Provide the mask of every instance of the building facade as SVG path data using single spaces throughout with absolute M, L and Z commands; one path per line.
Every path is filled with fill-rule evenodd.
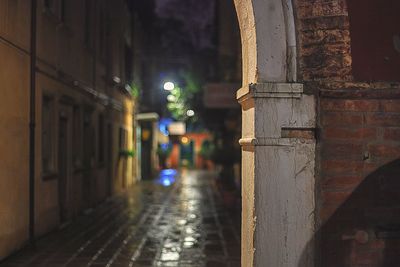
M 242 41 L 243 85 L 236 95 L 242 107 L 242 251 L 242 266 L 345 266 L 354 267 L 399 266 L 399 193 L 400 119 L 400 69 L 399 2 L 395 0 L 235 0 Z M 131 184 L 134 170 L 130 150 L 133 146 L 132 115 L 136 104 L 124 90 L 129 73 L 124 71 L 129 62 L 121 59 L 122 54 L 137 53 L 128 49 L 132 46 L 127 37 L 124 16 L 113 16 L 115 9 L 127 10 L 123 1 L 42 0 L 32 10 L 31 1 L 0 1 L 1 96 L 0 101 L 0 226 L 0 258 L 24 244 L 32 233 L 40 235 L 53 229 L 79 212 L 92 206 L 112 192 L 119 191 Z M 71 5 L 86 5 L 81 14 L 69 12 Z M 102 43 L 101 38 L 110 39 Z M 104 138 L 106 147 L 102 148 Z
M 242 106 L 243 129 L 241 138 L 243 179 L 242 188 L 242 266 L 399 266 L 399 190 L 400 152 L 399 119 L 400 65 L 398 1 L 356 0 L 311 1 L 307 0 L 235 0 L 241 31 L 243 59 L 243 86 L 238 92 L 237 97 Z
M 137 17 L 127 1 L 59 0 L 40 0 L 36 1 L 0 1 L 0 47 L 1 63 L 0 80 L 2 96 L 0 102 L 0 259 L 11 253 L 32 239 L 46 233 L 71 220 L 83 211 L 91 208 L 112 194 L 120 192 L 135 183 L 136 176 L 134 116 L 136 109 L 135 90 L 140 84 L 140 35 Z

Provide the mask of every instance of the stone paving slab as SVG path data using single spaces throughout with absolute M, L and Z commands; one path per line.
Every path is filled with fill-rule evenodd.
M 83 266 L 102 267 L 146 267 L 150 266 L 193 267 L 233 267 L 240 266 L 240 223 L 237 216 L 233 216 L 223 205 L 214 185 L 212 173 L 203 171 L 190 171 L 184 170 L 174 184 L 168 188 L 152 182 L 143 182 L 124 195 L 116 197 L 106 202 L 97 208 L 89 215 L 79 218 L 69 226 L 38 241 L 35 248 L 26 248 L 0 264 L 0 267 L 79 267 Z

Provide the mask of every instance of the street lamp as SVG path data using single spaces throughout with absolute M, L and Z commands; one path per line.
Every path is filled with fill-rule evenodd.
M 163 87 L 164 89 L 164 90 L 168 91 L 172 91 L 175 87 L 174 83 L 172 82 L 165 82 Z
M 195 113 L 194 111 L 190 109 L 189 111 L 188 109 L 186 113 L 188 117 L 192 117 L 196 114 Z

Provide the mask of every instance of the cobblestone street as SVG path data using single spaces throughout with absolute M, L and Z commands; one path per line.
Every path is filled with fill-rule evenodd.
M 145 182 L 140 183 L 127 194 L 112 199 L 104 203 L 87 215 L 81 217 L 63 229 L 47 236 L 36 243 L 36 248 L 26 248 L 11 257 L 0 265 L 1 267 L 34 266 L 48 267 L 111 266 L 119 267 L 126 266 L 210 266 L 227 267 L 240 266 L 240 228 L 237 216 L 233 216 L 224 207 L 213 183 L 213 173 L 198 171 L 183 171 L 180 177 L 170 186 L 173 181 Z

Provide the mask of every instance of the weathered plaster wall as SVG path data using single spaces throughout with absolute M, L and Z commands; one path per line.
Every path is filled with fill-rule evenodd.
M 257 218 L 255 214 L 255 180 L 250 178 L 255 176 L 255 150 L 252 146 L 242 148 L 242 207 L 241 244 L 242 248 L 241 253 L 241 258 L 242 266 L 250 266 L 254 263 L 255 241 L 255 230 Z
M 314 97 L 305 95 L 302 84 L 293 83 L 297 78 L 297 47 L 292 1 L 239 1 L 235 2 L 241 29 L 243 52 L 243 87 L 238 92 L 237 96 L 242 106 L 243 122 L 242 138 L 240 142 L 243 147 L 242 162 L 243 195 L 242 234 L 242 266 L 312 266 L 314 261 L 313 248 L 314 220 L 313 216 L 315 207 L 314 194 L 314 174 L 315 142 L 313 132 L 315 125 L 315 110 Z
M 313 132 L 315 125 L 315 110 L 314 97 L 305 95 L 301 84 L 273 83 L 261 83 L 250 86 L 248 94 L 242 95 L 239 99 L 242 105 L 243 119 L 243 138 L 239 141 L 243 147 L 242 160 L 242 189 L 242 266 L 312 266 L 314 257 L 312 242 L 314 231 L 314 167 L 315 143 Z
M 235 4 L 236 10 L 238 17 L 242 43 L 242 55 L 243 65 L 242 63 L 243 72 L 242 77 L 243 81 L 243 85 L 247 85 L 253 83 L 257 81 L 257 59 L 256 38 L 256 34 L 254 14 L 253 7 L 251 0 L 235 0 Z
M 297 71 L 296 44 L 295 26 L 292 1 L 286 0 L 272 0 L 267 2 L 260 0 L 235 0 L 236 9 L 238 16 L 241 31 L 243 66 L 243 85 L 258 82 L 283 82 L 287 81 L 292 82 L 296 80 Z
M 1 95 L 0 100 L 0 226 L 0 259 L 24 243 L 28 236 L 28 199 L 29 195 L 28 186 L 28 168 L 29 138 L 28 134 L 29 112 L 29 97 L 27 89 L 29 85 L 29 56 L 23 52 L 8 45 L 0 40 L 0 57 L 1 59 L 0 72 Z
M 0 1 L 0 56 L 1 60 L 0 71 L 0 170 L 0 259 L 12 252 L 16 248 L 22 246 L 28 237 L 28 199 L 29 195 L 28 182 L 28 168 L 29 138 L 28 134 L 29 112 L 29 41 L 30 1 Z
M 30 1 L 0 1 L 0 35 L 4 41 L 8 41 L 13 44 L 27 51 L 30 49 L 30 6 L 31 8 Z
M 309 216 L 314 208 L 314 195 L 304 192 L 314 192 L 314 146 L 313 142 L 299 142 L 297 145 L 295 140 L 282 140 L 282 144 L 256 147 L 256 171 L 263 174 L 257 177 L 255 191 L 256 201 L 255 206 L 257 211 L 255 238 L 255 266 L 313 266 L 313 250 L 307 246 L 314 233 L 313 216 Z M 309 255 L 303 256 L 305 250 Z
M 102 11 L 108 11 L 107 3 L 128 13 L 125 1 L 95 1 L 98 5 L 93 6 L 90 27 L 90 42 L 85 42 L 84 1 L 73 0 L 65 2 L 65 17 L 63 22 L 43 6 L 44 1 L 38 1 L 37 16 L 37 49 L 36 93 L 35 216 L 35 235 L 38 237 L 60 226 L 59 184 L 60 180 L 59 155 L 67 155 L 66 207 L 66 220 L 70 220 L 86 209 L 93 207 L 112 193 L 119 193 L 136 182 L 134 157 L 123 158 L 120 154 L 121 149 L 134 150 L 133 124 L 135 109 L 135 101 L 124 88 L 126 82 L 124 58 L 120 56 L 124 51 L 125 32 L 130 27 L 128 14 L 120 19 L 116 17 L 113 22 L 118 34 L 109 39 L 99 35 L 100 27 L 98 14 L 101 5 Z M 28 240 L 29 204 L 29 158 L 30 60 L 30 1 L 0 1 L 0 80 L 2 96 L 0 102 L 0 260 L 23 246 Z M 49 96 L 53 105 L 51 126 L 53 167 L 46 175 L 42 168 L 42 104 L 43 96 Z M 119 65 L 116 69 L 108 70 L 105 60 L 100 60 L 100 43 L 115 42 L 112 53 L 112 65 Z M 67 141 L 67 151 L 60 150 L 59 145 L 60 128 L 59 124 L 60 116 L 67 117 L 67 129 L 63 133 Z M 126 129 L 126 146 L 120 149 L 119 140 L 120 127 Z M 83 164 L 84 150 L 91 145 L 94 147 Z M 102 132 L 103 142 L 100 138 L 100 114 L 104 119 Z M 114 75 L 121 79 L 121 84 L 110 83 Z M 84 120 L 88 120 L 89 128 L 84 138 Z M 124 161 L 124 169 L 117 170 Z M 111 144 L 107 148 L 107 143 L 112 137 Z M 84 115 L 89 110 L 90 115 Z

